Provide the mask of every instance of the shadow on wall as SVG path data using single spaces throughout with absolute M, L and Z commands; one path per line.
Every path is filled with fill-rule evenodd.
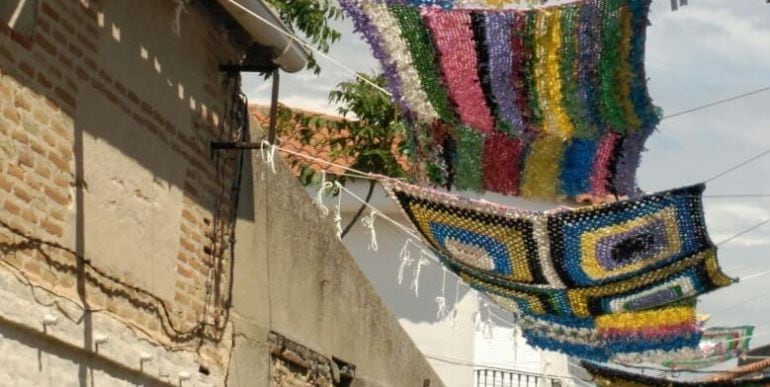
M 234 195 L 242 164 L 250 177 L 250 158 L 240 159 L 236 153 L 209 154 L 208 143 L 248 134 L 247 129 L 240 132 L 228 112 L 238 91 L 237 81 L 218 72 L 219 63 L 234 61 L 249 42 L 234 29 L 218 5 L 207 2 L 180 3 L 181 10 L 172 2 L 79 1 L 66 2 L 15 0 L 16 8 L 35 4 L 34 31 L 26 37 L 4 27 L 0 39 L 10 45 L 0 48 L 0 71 L 43 98 L 46 106 L 61 115 L 63 124 L 56 128 L 69 142 L 63 145 L 73 160 L 56 160 L 68 180 L 60 203 L 73 218 L 61 220 L 60 233 L 72 235 L 72 244 L 63 237 L 61 243 L 39 238 L 12 223 L 0 223 L 13 237 L 13 242 L 0 245 L 4 257 L 26 254 L 42 262 L 46 271 L 73 276 L 81 304 L 89 310 L 94 290 L 112 300 L 119 300 L 154 317 L 168 340 L 199 350 L 203 342 L 220 343 L 230 303 L 228 277 L 232 278 L 232 256 L 228 256 L 229 232 L 235 221 L 236 199 Z M 93 349 L 90 313 L 84 314 L 84 350 Z M 123 245 L 116 244 L 131 232 L 139 243 Z M 130 271 L 158 274 L 164 277 L 147 279 Z M 85 372 L 90 363 L 80 365 L 81 386 L 86 382 Z M 252 207 L 238 214 L 250 219 L 255 215 Z M 128 198 L 139 211 L 121 208 Z M 169 245 L 167 251 L 153 244 L 155 239 Z M 175 308 L 185 298 L 190 311 Z M 41 131 L 25 128 L 35 138 Z M 174 219 L 163 218 L 164 211 L 171 213 Z M 191 241 L 184 240 L 186 234 L 194 234 Z
M 32 373 L 48 368 L 52 368 L 52 363 L 57 361 L 60 368 L 73 367 L 74 363 L 81 364 L 89 370 L 92 380 L 100 380 L 105 384 L 117 381 L 130 383 L 137 386 L 158 387 L 170 387 L 174 384 L 163 383 L 142 373 L 104 359 L 96 354 L 79 348 L 58 342 L 53 343 L 34 329 L 2 321 L 0 325 L 0 337 L 3 341 L 3 347 L 7 350 L 11 350 L 17 356 L 21 356 L 23 351 L 37 351 L 37 364 L 27 364 L 26 372 Z M 27 378 L 23 375 L 17 375 L 15 380 L 24 384 Z M 67 377 L 62 374 L 57 377 Z M 94 374 L 100 375 L 94 379 Z M 66 382 L 58 379 L 62 383 Z
M 41 47 L 47 58 L 39 53 L 18 56 L 18 66 L 3 66 L 2 72 L 11 76 L 60 109 L 87 138 L 87 143 L 106 143 L 150 172 L 159 186 L 180 188 L 187 198 L 212 211 L 216 210 L 215 187 L 204 187 L 204 192 L 189 185 L 193 180 L 219 181 L 217 161 L 208 148 L 211 141 L 227 139 L 235 130 L 226 111 L 232 107 L 231 97 L 239 92 L 234 80 L 218 70 L 218 65 L 235 61 L 250 42 L 235 29 L 229 16 L 216 5 L 192 3 L 181 8 L 178 26 L 174 2 L 83 1 L 90 15 L 88 19 L 52 8 L 49 1 L 13 0 L 23 10 L 39 5 L 34 17 L 34 32 L 26 36 L 2 26 L 12 39 L 29 50 L 34 45 Z M 110 165 L 103 163 L 85 167 L 92 170 L 109 169 Z M 225 25 L 222 30 L 197 26 Z M 20 14 L 33 19 L 30 11 Z M 86 29 L 87 33 L 75 32 L 78 28 Z M 94 151 L 86 147 L 85 152 Z
M 437 298 L 442 297 L 449 312 L 470 292 L 469 287 L 448 270 L 444 272 L 443 265 L 432 259 L 422 256 L 421 249 L 428 250 L 418 241 L 413 240 L 407 244 L 411 260 L 407 263 L 403 262 L 401 254 L 405 243 L 412 238 L 390 223 L 381 218 L 375 225 L 379 248 L 375 253 L 369 247 L 371 235 L 359 220 L 352 227 L 350 232 L 343 240 L 363 271 L 378 293 L 386 302 L 390 310 L 400 319 L 405 319 L 413 323 L 439 323 L 437 313 L 439 309 Z M 408 224 L 407 218 L 395 211 L 387 213 L 388 206 L 392 205 L 378 187 L 376 197 L 378 203 L 386 203 L 381 210 L 386 211 L 388 216 L 402 224 Z M 351 221 L 352 214 L 347 212 L 343 214 L 342 227 Z M 418 274 L 418 263 L 422 257 L 428 263 L 421 266 Z M 456 318 L 471 320 L 471 315 L 460 315 Z M 343 200 L 351 200 L 348 196 Z M 401 283 L 397 282 L 400 276 Z

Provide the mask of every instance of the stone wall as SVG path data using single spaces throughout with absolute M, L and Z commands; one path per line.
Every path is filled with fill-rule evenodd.
M 211 160 L 207 143 L 228 136 L 233 131 L 224 109 L 237 86 L 216 69 L 218 64 L 236 61 L 247 42 L 238 30 L 229 30 L 204 2 L 189 3 L 180 19 L 178 35 L 172 32 L 176 10 L 174 1 L 119 1 L 29 0 L 18 5 L 37 7 L 32 32 L 25 35 L 5 26 L 0 37 L 0 148 L 3 162 L 0 166 L 0 234 L 4 267 L 87 310 L 78 323 L 80 331 L 62 339 L 89 350 L 95 350 L 93 332 L 101 329 L 95 322 L 105 313 L 138 330 L 142 338 L 164 347 L 197 354 L 180 368 L 209 370 L 212 380 L 224 377 L 230 340 L 224 340 L 226 315 L 224 286 L 228 283 L 228 252 L 224 247 L 233 219 L 231 184 L 236 167 L 231 154 Z M 124 359 L 133 366 L 136 359 Z

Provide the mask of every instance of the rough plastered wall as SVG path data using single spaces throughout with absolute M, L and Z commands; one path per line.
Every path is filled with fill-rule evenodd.
M 271 164 L 263 162 L 261 153 L 255 151 L 251 172 L 245 172 L 236 233 L 234 287 L 234 310 L 231 315 L 235 332 L 249 332 L 235 335 L 235 350 L 229 376 L 234 385 L 271 385 L 268 381 L 285 371 L 286 364 L 323 368 L 323 364 L 301 354 L 309 350 L 328 359 L 337 359 L 356 368 L 351 386 L 426 387 L 444 386 L 442 382 L 379 296 L 342 243 L 337 239 L 331 213 L 324 216 L 283 161 L 277 160 L 273 174 Z M 291 350 L 292 344 L 277 351 L 269 338 L 274 333 L 306 349 Z M 287 382 L 278 386 L 307 386 L 301 382 Z
M 0 41 L 0 299 L 0 385 L 37 386 L 142 384 L 223 385 L 233 338 L 226 325 L 230 259 L 226 244 L 232 217 L 231 183 L 235 164 L 231 153 L 212 159 L 207 148 L 211 140 L 224 140 L 232 132 L 223 110 L 234 89 L 216 65 L 235 61 L 246 44 L 239 30 L 229 30 L 210 1 L 194 1 L 181 3 L 169 0 L 10 0 L 23 16 L 26 28 L 10 29 L 3 20 Z

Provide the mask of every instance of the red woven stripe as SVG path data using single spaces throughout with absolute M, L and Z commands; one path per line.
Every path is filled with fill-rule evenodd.
M 511 138 L 503 133 L 495 132 L 488 135 L 484 144 L 483 168 L 484 180 L 484 189 L 497 192 L 504 194 L 517 195 L 518 193 L 520 166 L 520 160 L 524 149 L 524 145 L 519 139 Z

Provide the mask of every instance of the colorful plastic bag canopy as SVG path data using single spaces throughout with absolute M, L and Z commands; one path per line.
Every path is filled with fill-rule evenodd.
M 460 2 L 442 1 L 340 0 L 381 63 L 392 94 L 405 116 L 414 123 L 410 136 L 416 166 L 422 178 L 461 190 L 492 191 L 510 195 L 545 198 L 567 198 L 600 200 L 609 195 L 634 196 L 638 194 L 635 181 L 636 170 L 644 143 L 659 121 L 659 114 L 648 95 L 644 65 L 645 40 L 650 0 L 587 0 L 556 6 L 526 10 L 450 8 Z
M 437 253 L 443 264 L 473 287 L 516 315 L 530 344 L 571 354 L 579 357 L 605 360 L 622 353 L 635 353 L 656 350 L 669 351 L 698 345 L 700 337 L 692 298 L 733 282 L 719 270 L 715 247 L 708 237 L 703 216 L 701 196 L 705 186 L 698 185 L 647 195 L 638 198 L 574 209 L 560 209 L 543 212 L 528 211 L 484 201 L 467 199 L 435 190 L 386 179 L 383 184 L 387 192 L 398 204 L 423 241 Z

